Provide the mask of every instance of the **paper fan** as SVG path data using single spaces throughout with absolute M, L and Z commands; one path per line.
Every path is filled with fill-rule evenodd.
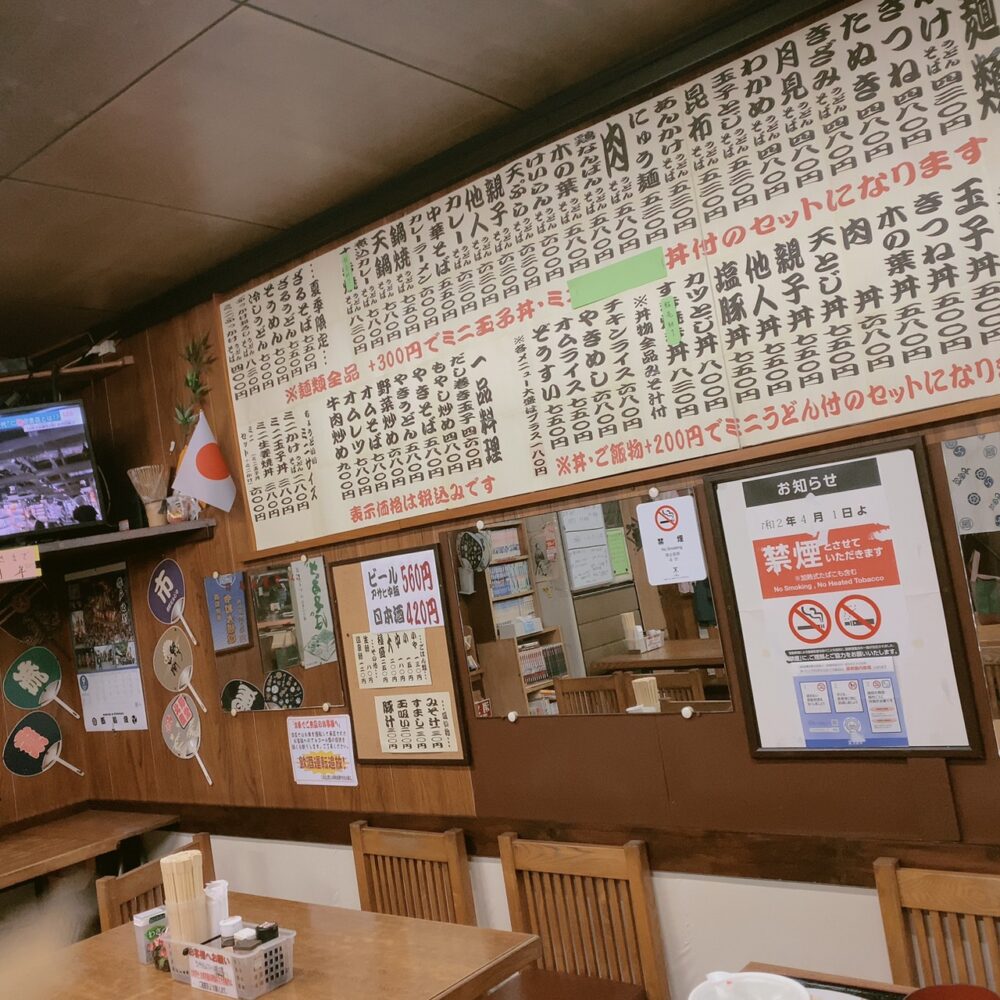
M 457 549 L 459 561 L 459 592 L 463 594 L 470 594 L 475 592 L 474 573 L 478 571 L 483 571 L 490 563 L 492 555 L 492 547 L 490 537 L 486 532 L 472 531 L 465 531 L 460 533 L 457 540 Z

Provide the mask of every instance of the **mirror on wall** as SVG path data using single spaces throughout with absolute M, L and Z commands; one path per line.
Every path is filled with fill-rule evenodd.
M 693 492 L 661 491 L 653 502 L 649 492 L 612 500 L 560 505 L 540 514 L 492 521 L 480 529 L 472 525 L 451 535 L 451 563 L 459 593 L 466 661 L 477 717 L 502 718 L 511 713 L 552 716 L 569 715 L 671 713 L 693 704 L 700 711 L 731 711 L 729 687 Z
M 956 526 L 961 544 L 966 581 L 973 609 L 981 656 L 985 671 L 994 733 L 1000 746 L 1000 431 L 944 441 L 942 450 Z

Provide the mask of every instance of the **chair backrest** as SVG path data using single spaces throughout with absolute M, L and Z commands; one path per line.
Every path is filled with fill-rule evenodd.
M 700 701 L 705 699 L 703 677 L 699 670 L 660 672 L 655 674 L 660 701 Z
M 554 971 L 631 983 L 643 987 L 649 1000 L 670 1000 L 661 932 L 652 890 L 652 881 L 644 842 L 633 840 L 621 847 L 521 840 L 511 832 L 500 836 L 500 852 L 513 931 L 536 933 L 541 938 L 543 951 L 541 967 Z
M 900 867 L 897 858 L 878 858 L 874 864 L 875 878 L 894 984 L 907 985 L 977 984 L 995 990 L 1000 982 L 1000 941 L 996 922 L 1000 915 L 1000 875 L 965 873 Z
M 130 921 L 134 914 L 163 905 L 163 879 L 159 860 L 154 860 L 119 876 L 109 876 L 98 879 L 96 884 L 101 930 L 106 931 Z M 175 848 L 170 854 L 188 850 L 199 850 L 202 855 L 203 877 L 206 882 L 216 880 L 210 837 L 206 832 L 193 835 L 191 842 Z
M 463 832 L 455 828 L 441 833 L 400 830 L 369 827 L 364 820 L 351 823 L 351 836 L 362 910 L 459 924 L 476 925 L 475 907 Z
M 613 674 L 583 678 L 574 678 L 566 677 L 556 678 L 554 683 L 558 713 L 564 715 L 623 714 L 630 701 L 628 686 L 628 680 L 623 673 L 618 672 Z

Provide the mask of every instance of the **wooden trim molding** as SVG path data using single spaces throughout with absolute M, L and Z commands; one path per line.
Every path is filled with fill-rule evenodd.
M 690 832 L 632 828 L 599 827 L 518 821 L 501 818 L 441 817 L 370 813 L 364 816 L 322 810 L 243 808 L 172 803 L 128 802 L 95 802 L 88 807 L 177 813 L 181 830 L 202 830 L 217 835 L 350 846 L 350 823 L 362 817 L 377 826 L 442 832 L 454 826 L 464 830 L 470 856 L 499 857 L 499 835 L 511 831 L 526 839 L 620 845 L 635 838 L 646 842 L 653 871 L 716 876 L 795 881 L 819 884 L 875 888 L 873 865 L 878 856 L 893 856 L 908 866 L 1000 874 L 1000 846 L 963 843 L 923 842 L 706 831 Z

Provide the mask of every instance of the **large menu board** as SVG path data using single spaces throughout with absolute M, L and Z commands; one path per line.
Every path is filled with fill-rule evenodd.
M 522 156 L 412 212 L 221 303 L 225 350 L 256 545 L 263 549 L 885 416 L 998 392 L 1000 297 L 996 147 L 1000 142 L 1000 34 L 994 0 L 865 0 L 636 106 Z

